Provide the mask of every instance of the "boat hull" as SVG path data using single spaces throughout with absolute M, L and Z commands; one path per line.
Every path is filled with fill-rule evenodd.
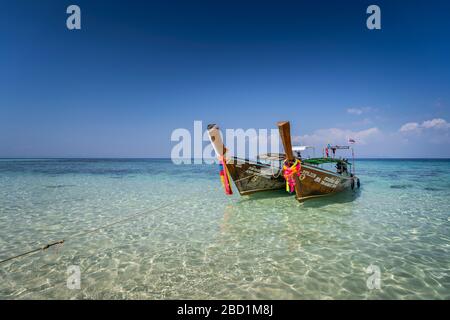
M 252 162 L 250 161 L 233 158 L 227 161 L 226 165 L 232 179 L 241 195 L 247 195 L 259 192 L 278 190 L 285 188 L 285 181 L 280 169 L 261 163 Z
M 259 192 L 279 190 L 286 188 L 286 183 L 280 169 L 265 164 L 252 162 L 247 160 L 233 158 L 227 161 L 226 166 L 235 185 L 241 195 L 247 195 Z M 301 173 L 299 178 L 300 186 L 300 195 L 296 198 L 301 202 L 310 199 L 335 194 L 347 190 L 355 190 L 358 186 L 358 178 L 349 174 L 338 174 L 315 166 L 303 164 Z
M 300 185 L 300 195 L 297 195 L 297 199 L 301 202 L 309 199 L 338 193 L 347 190 L 355 190 L 359 185 L 357 177 L 349 174 L 338 174 L 314 166 L 303 164 L 299 179 Z

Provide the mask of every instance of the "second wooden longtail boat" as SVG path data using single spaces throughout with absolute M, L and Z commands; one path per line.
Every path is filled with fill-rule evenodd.
M 297 159 L 301 162 L 299 173 L 295 175 L 295 187 L 296 199 L 301 202 L 310 199 L 338 193 L 347 190 L 355 190 L 360 188 L 360 179 L 348 168 L 353 165 L 346 159 L 338 159 L 333 157 L 329 157 L 306 159 L 298 159 L 293 156 L 290 132 L 290 126 L 289 122 L 278 122 L 278 126 L 286 155 L 287 166 L 291 165 Z M 336 172 L 319 167 L 320 165 L 329 163 L 336 164 Z M 350 149 L 350 146 L 332 146 L 333 155 L 337 149 Z
M 310 199 L 338 193 L 347 190 L 357 190 L 360 186 L 360 182 L 354 173 L 354 166 L 348 160 L 334 157 L 336 150 L 350 150 L 350 146 L 329 146 L 333 151 L 333 157 L 311 158 L 302 158 L 299 152 L 295 155 L 293 150 L 302 150 L 306 148 L 293 147 L 291 142 L 290 127 L 289 122 L 278 122 L 278 126 L 285 151 L 285 154 L 267 154 L 259 155 L 256 161 L 235 157 L 227 154 L 227 150 L 223 143 L 218 126 L 214 124 L 208 125 L 208 131 L 210 139 L 216 153 L 224 167 L 226 178 L 228 173 L 241 195 L 247 195 L 259 192 L 285 189 L 290 192 L 295 191 L 296 199 L 301 202 Z M 327 164 L 335 164 L 336 172 L 323 167 Z M 349 168 L 353 167 L 353 171 Z

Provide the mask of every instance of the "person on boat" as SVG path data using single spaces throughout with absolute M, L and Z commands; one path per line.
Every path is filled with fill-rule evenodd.
M 333 147 L 331 148 L 333 153 L 333 159 L 335 157 L 336 151 L 336 147 Z
M 341 162 L 338 162 L 336 165 L 337 172 L 338 174 L 342 174 L 343 170 L 343 166 L 342 166 Z
M 340 174 L 348 173 L 348 171 L 346 159 L 341 160 L 343 161 L 338 161 L 336 164 L 337 173 Z
M 346 164 L 347 160 L 345 158 L 342 163 L 342 173 L 348 173 L 347 162 Z
M 326 154 L 326 158 L 330 157 L 329 156 L 329 150 L 331 149 L 331 145 L 328 143 L 325 149 Z

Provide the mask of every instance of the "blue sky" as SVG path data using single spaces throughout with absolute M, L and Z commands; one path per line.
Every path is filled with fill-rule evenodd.
M 3 1 L 0 13 L 0 157 L 168 157 L 174 144 L 170 140 L 171 132 L 177 128 L 192 129 L 194 120 L 218 123 L 224 128 L 273 128 L 277 120 L 291 120 L 294 134 L 299 143 L 320 145 L 327 142 L 340 143 L 349 136 L 356 138 L 358 155 L 370 157 L 450 157 L 450 3 L 446 1 L 131 1 L 11 1 Z M 82 30 L 71 31 L 66 28 L 66 7 L 71 4 L 79 4 L 82 14 Z M 368 30 L 366 9 L 372 3 L 381 7 L 382 30 Z

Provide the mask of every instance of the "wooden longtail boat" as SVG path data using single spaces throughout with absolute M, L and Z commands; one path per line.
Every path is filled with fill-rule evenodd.
M 249 195 L 257 192 L 278 190 L 285 188 L 285 180 L 283 176 L 281 167 L 276 167 L 272 165 L 258 161 L 252 161 L 229 156 L 227 154 L 227 150 L 223 143 L 218 126 L 214 124 L 210 124 L 208 127 L 208 131 L 211 142 L 218 157 L 224 157 L 224 164 L 237 188 L 241 196 L 242 195 Z
M 211 142 L 218 157 L 224 160 L 224 164 L 237 188 L 241 195 L 247 195 L 259 192 L 286 189 L 286 182 L 283 172 L 283 164 L 291 165 L 298 159 L 301 163 L 301 168 L 299 174 L 294 175 L 296 199 L 302 202 L 309 199 L 337 193 L 346 190 L 354 190 L 360 187 L 359 180 L 349 168 L 353 166 L 348 160 L 328 157 L 302 159 L 299 155 L 295 156 L 293 151 L 299 148 L 292 148 L 289 122 L 279 122 L 278 125 L 280 131 L 280 135 L 286 154 L 267 154 L 259 155 L 257 161 L 252 161 L 227 155 L 227 150 L 223 143 L 218 126 L 214 124 L 208 125 L 208 131 Z M 335 164 L 337 171 L 335 172 L 320 166 L 326 164 Z M 334 146 L 335 149 L 351 149 L 348 147 Z
M 353 190 L 360 187 L 359 179 L 354 175 L 348 171 L 337 173 L 324 169 L 314 165 L 316 162 L 323 163 L 335 163 L 339 166 L 346 167 L 348 168 L 349 163 L 345 161 L 339 160 L 332 161 L 331 159 L 321 158 L 315 159 L 307 159 L 302 162 L 302 167 L 299 179 L 300 191 L 297 195 L 297 200 L 302 201 L 312 198 L 333 194 L 349 189 Z
M 326 157 L 322 158 L 305 159 L 301 160 L 301 169 L 299 175 L 295 175 L 295 187 L 296 199 L 301 202 L 310 199 L 335 194 L 347 190 L 354 190 L 360 187 L 360 183 L 359 178 L 354 175 L 349 168 L 351 165 L 348 160 Z M 292 149 L 290 130 L 290 126 L 289 122 L 278 122 L 278 126 L 285 151 L 288 165 L 291 165 L 295 160 Z M 336 172 L 318 167 L 326 163 L 336 163 Z M 351 149 L 347 146 L 333 146 L 333 153 L 338 149 Z

